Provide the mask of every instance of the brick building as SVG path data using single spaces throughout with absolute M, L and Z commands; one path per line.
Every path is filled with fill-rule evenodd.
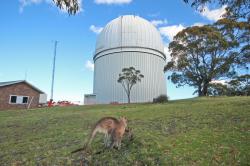
M 47 101 L 47 95 L 42 91 L 37 88 L 26 81 L 24 80 L 19 80 L 21 81 L 0 82 L 0 110 L 17 109 L 35 108 L 37 107 L 41 104 L 45 104 Z

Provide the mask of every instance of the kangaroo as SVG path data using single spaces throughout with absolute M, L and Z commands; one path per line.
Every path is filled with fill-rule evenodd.
M 118 150 L 119 150 L 121 146 L 121 142 L 124 134 L 126 132 L 127 124 L 127 119 L 125 117 L 121 117 L 118 124 L 115 127 L 111 132 L 110 136 L 111 136 L 110 140 L 111 140 L 110 148 L 113 148 L 114 146 L 118 148 Z
M 92 141 L 97 133 L 101 133 L 104 134 L 104 141 L 105 147 L 109 147 L 110 148 L 117 147 L 119 150 L 121 146 L 121 141 L 125 132 L 127 125 L 127 120 L 125 117 L 121 117 L 119 120 L 113 117 L 105 117 L 101 119 L 95 124 L 95 125 L 86 144 L 85 144 L 83 148 L 78 149 L 72 152 L 73 153 L 83 150 L 90 145 Z
M 92 141 L 97 133 L 102 133 L 105 135 L 104 138 L 104 143 L 106 147 L 114 148 L 112 147 L 115 146 L 120 147 L 121 141 L 122 138 L 125 132 L 125 130 L 127 126 L 127 120 L 125 117 L 121 117 L 119 120 L 115 118 L 111 117 L 104 117 L 98 121 L 92 131 L 89 139 L 87 142 L 86 146 L 90 145 Z

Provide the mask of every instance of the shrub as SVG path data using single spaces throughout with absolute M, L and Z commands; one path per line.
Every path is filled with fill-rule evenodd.
M 153 99 L 153 103 L 163 103 L 168 102 L 168 96 L 164 95 L 161 95 Z

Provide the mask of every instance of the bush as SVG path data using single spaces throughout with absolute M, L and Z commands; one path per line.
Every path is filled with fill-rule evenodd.
M 162 95 L 158 96 L 158 97 L 153 99 L 153 103 L 163 103 L 168 102 L 168 96 L 164 95 Z

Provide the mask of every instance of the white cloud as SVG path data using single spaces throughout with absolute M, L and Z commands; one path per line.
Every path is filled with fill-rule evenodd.
M 227 81 L 225 80 L 213 80 L 209 83 L 214 84 L 218 84 L 227 85 Z
M 186 28 L 186 27 L 181 24 L 177 25 L 167 26 L 160 27 L 158 28 L 160 32 L 163 37 L 167 37 L 170 43 L 171 41 L 172 41 L 174 36 L 179 32 Z M 169 44 L 169 43 L 164 43 L 164 52 L 166 56 L 166 62 L 169 62 L 171 59 L 170 53 L 171 55 L 171 53 L 168 48 Z M 190 26 L 202 26 L 205 24 L 198 22 Z
M 158 12 L 154 13 L 148 14 L 149 17 L 158 17 L 160 14 L 160 12 Z
M 170 53 L 171 54 L 168 48 L 168 46 L 170 45 L 166 44 L 164 46 L 164 51 L 166 58 L 166 62 L 169 62 L 171 59 Z
M 196 22 L 198 23 L 195 23 L 191 26 L 200 26 L 198 27 L 204 26 L 204 23 Z
M 54 0 L 19 0 L 20 3 L 19 12 L 22 13 L 25 7 L 32 5 L 40 4 L 42 3 L 46 3 L 52 5 L 56 6 L 55 5 L 53 1 Z M 62 9 L 60 11 L 64 12 L 62 13 L 67 13 L 66 6 L 67 5 L 63 5 Z M 82 11 L 82 0 L 78 0 L 78 1 L 80 8 L 79 12 L 78 13 Z
M 168 23 L 169 22 L 165 19 L 163 20 L 152 20 L 151 22 L 154 26 L 158 27 L 157 26 L 163 25 Z
M 223 6 L 222 7 L 217 9 L 211 10 L 207 7 L 204 7 L 204 11 L 200 13 L 201 15 L 209 20 L 214 21 L 216 21 L 222 18 L 223 18 L 223 14 L 225 14 L 226 10 L 225 10 L 227 6 L 225 5 Z
M 114 4 L 120 4 L 118 5 L 124 4 L 128 4 L 132 2 L 132 0 L 95 0 L 94 2 L 97 4 L 109 4 L 107 5 Z
M 103 27 L 96 27 L 95 25 L 91 25 L 89 29 L 93 32 L 97 34 L 101 33 L 101 32 L 103 29 Z
M 88 70 L 93 71 L 94 71 L 94 66 L 93 61 L 92 63 L 89 59 L 85 64 L 85 66 Z
M 22 13 L 25 7 L 33 4 L 39 4 L 47 0 L 19 0 L 20 3 L 19 12 Z
M 159 30 L 162 36 L 163 35 L 165 37 L 166 37 L 170 40 L 168 41 L 172 41 L 174 36 L 179 32 L 185 28 L 182 24 L 178 24 L 180 25 L 174 25 L 170 26 L 160 27 Z

